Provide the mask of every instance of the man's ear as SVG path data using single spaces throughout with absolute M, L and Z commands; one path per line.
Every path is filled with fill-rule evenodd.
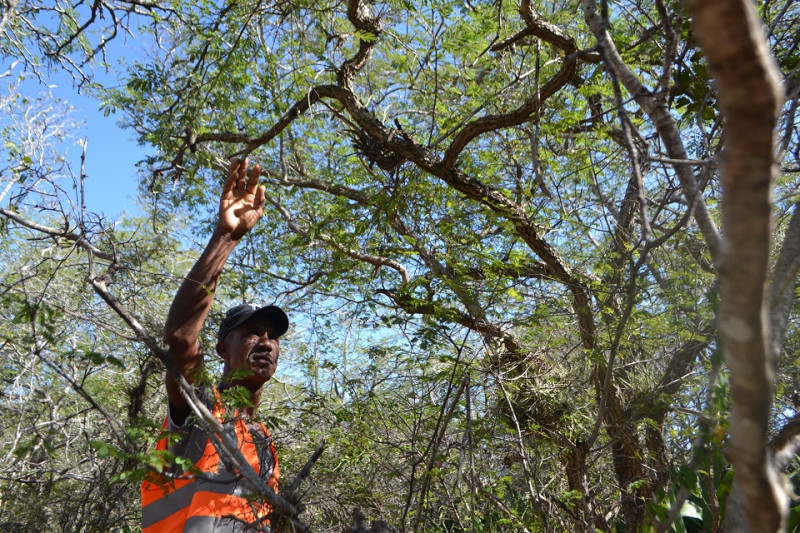
M 225 340 L 224 340 L 217 342 L 216 349 L 217 353 L 219 357 L 223 359 L 226 362 L 228 362 L 228 355 L 226 349 L 226 345 Z

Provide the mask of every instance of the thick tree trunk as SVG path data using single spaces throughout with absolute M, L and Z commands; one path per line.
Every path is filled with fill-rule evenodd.
M 768 301 L 766 292 L 771 234 L 771 191 L 775 175 L 774 151 L 777 119 L 783 93 L 777 68 L 770 54 L 760 22 L 752 5 L 744 0 L 694 0 L 689 3 L 698 40 L 709 62 L 721 109 L 726 119 L 726 142 L 722 176 L 723 192 L 722 209 L 725 240 L 719 263 L 722 297 L 719 325 L 722 344 L 731 373 L 732 399 L 731 436 L 730 455 L 744 502 L 749 531 L 776 531 L 782 528 L 787 500 L 767 448 L 767 433 L 776 355 L 770 337 Z

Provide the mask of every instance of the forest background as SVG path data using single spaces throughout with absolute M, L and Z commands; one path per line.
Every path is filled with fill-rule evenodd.
M 164 413 L 162 324 L 172 296 L 208 237 L 228 158 L 246 155 L 263 166 L 268 202 L 264 218 L 229 261 L 204 338 L 210 347 L 225 308 L 246 299 L 279 304 L 293 317 L 278 375 L 267 388 L 259 413 L 276 438 L 285 479 L 292 480 L 323 440 L 326 446 L 304 483 L 281 492 L 297 525 L 313 531 L 339 531 L 377 518 L 402 531 L 663 531 L 797 528 L 800 518 L 795 502 L 800 400 L 798 274 L 800 266 L 800 150 L 797 109 L 800 86 L 800 5 L 790 0 L 678 2 L 672 0 L 515 2 L 466 0 L 210 1 L 95 0 L 90 2 L 3 0 L 0 28 L 3 157 L 0 170 L 0 455 L 0 531 L 136 531 L 139 527 L 139 480 L 162 461 L 152 450 Z M 139 210 L 113 219 L 85 208 L 86 156 L 64 146 L 82 146 L 65 103 L 21 93 L 21 77 L 47 81 L 65 74 L 138 140 L 144 157 L 138 167 Z M 221 370 L 209 356 L 210 379 Z

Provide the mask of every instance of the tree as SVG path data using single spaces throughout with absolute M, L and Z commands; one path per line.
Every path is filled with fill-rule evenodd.
M 140 423 L 143 412 L 142 391 L 156 369 L 152 355 L 130 344 L 130 335 L 93 296 L 89 286 L 82 282 L 91 271 L 92 257 L 101 260 L 109 257 L 88 242 L 113 241 L 128 253 L 126 283 L 128 290 L 136 290 L 137 269 L 152 256 L 157 239 L 151 234 L 146 245 L 130 231 L 110 229 L 103 220 L 82 209 L 83 175 L 58 150 L 59 144 L 72 142 L 73 124 L 67 106 L 44 94 L 34 100 L 12 92 L 3 104 L 3 129 L 7 160 L 2 172 L 4 197 L 2 234 L 3 274 L 0 286 L 2 305 L 0 368 L 3 408 L 6 413 L 0 426 L 3 455 L 0 483 L 5 496 L 0 503 L 3 512 L 2 529 L 10 531 L 53 530 L 109 531 L 120 522 L 135 520 L 136 496 L 121 479 L 139 463 L 110 455 L 111 450 L 123 445 L 131 455 L 140 448 L 132 446 L 132 435 L 154 434 Z M 147 287 L 137 288 L 143 296 Z
M 776 173 L 775 163 L 776 129 L 779 113 L 784 97 L 779 72 L 771 57 L 756 14 L 749 4 L 742 2 L 728 5 L 708 3 L 692 5 L 698 35 L 709 60 L 710 69 L 716 80 L 721 110 L 727 118 L 724 167 L 721 174 L 723 186 L 722 212 L 728 246 L 720 260 L 722 303 L 719 320 L 721 336 L 732 378 L 731 457 L 743 492 L 749 529 L 779 530 L 783 524 L 786 496 L 767 447 L 772 382 L 781 341 L 772 330 L 787 318 L 781 313 L 771 314 L 770 310 L 777 302 L 770 302 L 770 296 L 779 294 L 778 300 L 785 298 L 779 289 L 768 287 L 772 200 L 770 196 Z M 782 265 L 772 273 L 777 281 L 792 272 Z
M 341 528 L 354 505 L 403 529 L 635 530 L 647 523 L 668 530 L 688 498 L 710 530 L 721 527 L 734 474 L 753 510 L 747 466 L 724 459 L 729 423 L 735 451 L 742 414 L 758 425 L 759 472 L 768 472 L 767 447 L 778 457 L 793 456 L 796 421 L 797 273 L 798 257 L 797 8 L 792 2 L 760 4 L 769 46 L 784 79 L 787 104 L 762 131 L 737 123 L 715 55 L 725 50 L 719 43 L 695 42 L 689 22 L 705 27 L 701 12 L 686 13 L 679 2 L 621 2 L 613 8 L 591 1 L 550 3 L 350 2 L 170 5 L 170 14 L 147 25 L 159 46 L 151 59 L 129 66 L 124 87 L 105 91 L 105 106 L 122 114 L 143 142 L 156 146 L 142 190 L 156 198 L 173 200 L 169 212 L 154 213 L 154 233 L 167 241 L 165 219 L 205 210 L 228 155 L 248 155 L 267 168 L 271 214 L 235 260 L 220 299 L 249 297 L 281 300 L 297 318 L 289 395 L 265 406 L 287 438 L 284 458 L 297 471 L 322 434 L 334 456 L 323 455 L 314 472 L 320 481 L 306 496 L 311 528 Z M 758 386 L 759 410 L 749 415 L 736 354 L 723 366 L 721 352 L 734 350 L 737 328 L 721 327 L 750 283 L 754 284 L 752 306 L 773 301 L 764 351 L 785 354 L 776 363 L 773 395 L 768 372 Z M 720 167 L 722 148 L 736 142 L 738 130 L 759 137 L 764 170 L 774 158 L 767 133 L 778 127 L 779 150 L 774 205 L 762 191 L 758 226 L 731 201 L 732 182 Z M 733 282 L 720 261 L 739 250 L 734 221 L 758 231 L 760 275 Z M 116 290 L 132 316 L 149 316 L 144 328 L 158 339 L 158 314 L 142 312 L 141 295 L 121 280 Z M 114 264 L 116 280 L 129 258 L 123 255 Z M 144 387 L 138 401 L 148 402 L 154 393 Z M 735 37 L 758 34 L 753 23 Z M 773 499 L 773 522 L 784 501 Z M 764 248 L 764 233 L 773 235 L 773 248 Z M 154 291 L 168 288 L 146 275 Z

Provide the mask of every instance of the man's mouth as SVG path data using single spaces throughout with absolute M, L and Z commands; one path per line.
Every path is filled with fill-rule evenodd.
M 249 358 L 251 362 L 261 364 L 269 364 L 273 362 L 271 354 L 264 352 L 255 352 L 251 353 Z

